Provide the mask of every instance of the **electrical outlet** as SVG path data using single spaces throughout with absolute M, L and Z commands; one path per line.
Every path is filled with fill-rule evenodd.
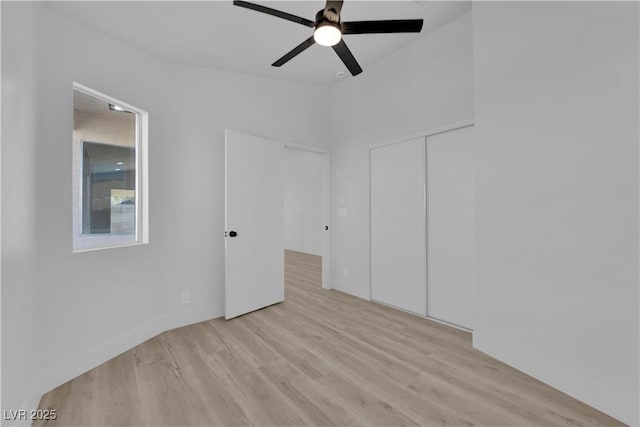
M 188 304 L 190 301 L 190 291 L 188 290 L 186 290 L 181 292 L 181 303 L 184 304 Z

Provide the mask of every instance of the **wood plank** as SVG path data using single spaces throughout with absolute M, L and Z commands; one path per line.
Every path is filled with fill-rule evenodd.
M 143 343 L 44 395 L 40 403 L 40 409 L 57 409 L 57 420 L 33 423 L 39 426 L 183 426 L 222 425 L 245 426 L 379 426 L 414 425 L 543 426 L 622 426 L 620 422 L 472 348 L 470 334 L 426 319 L 338 292 L 321 288 L 321 257 L 287 250 L 285 254 L 286 301 L 229 321 L 216 319 L 168 331 Z

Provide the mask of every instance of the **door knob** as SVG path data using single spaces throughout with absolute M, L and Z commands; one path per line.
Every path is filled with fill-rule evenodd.
M 230 237 L 235 237 L 237 236 L 237 232 L 235 231 L 230 231 L 229 234 Z

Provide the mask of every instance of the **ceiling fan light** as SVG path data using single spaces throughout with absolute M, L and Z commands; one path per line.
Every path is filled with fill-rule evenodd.
M 315 42 L 323 46 L 333 46 L 339 43 L 341 39 L 342 34 L 339 28 L 333 24 L 327 23 L 328 24 L 318 25 L 314 32 L 314 38 Z

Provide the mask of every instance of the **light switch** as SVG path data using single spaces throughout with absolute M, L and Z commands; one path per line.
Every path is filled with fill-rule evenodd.
M 341 217 L 346 217 L 347 215 L 347 209 L 346 207 L 342 207 L 338 209 L 338 216 Z

